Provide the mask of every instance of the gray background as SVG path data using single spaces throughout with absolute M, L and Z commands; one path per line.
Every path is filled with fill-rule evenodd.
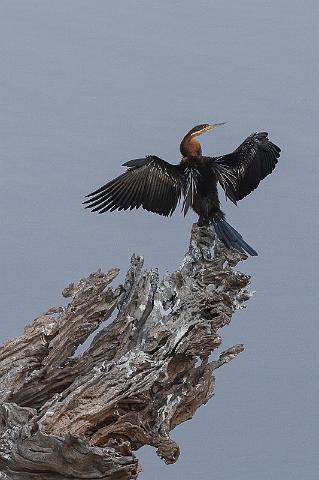
M 61 291 L 66 284 L 97 269 L 118 266 L 125 271 L 132 252 L 144 254 L 147 266 L 160 266 L 162 272 L 176 268 L 187 246 L 194 214 L 167 219 L 141 211 L 100 216 L 88 213 L 81 207 L 82 196 L 119 173 L 122 162 L 153 153 L 174 163 L 179 161 L 179 140 L 196 123 L 228 121 L 227 125 L 202 137 L 203 151 L 208 154 L 230 153 L 251 131 L 267 130 L 284 151 L 275 173 L 237 207 L 223 201 L 229 220 L 260 253 L 239 267 L 251 275 L 255 297 L 224 332 L 224 348 L 243 341 L 246 351 L 217 374 L 216 397 L 198 411 L 194 419 L 172 432 L 183 451 L 177 465 L 164 466 L 150 447 L 137 452 L 144 464 L 142 479 L 207 479 L 229 480 L 318 479 L 318 373 L 316 301 L 318 274 L 318 244 L 317 195 L 318 169 L 317 145 L 318 129 L 318 1 L 286 0 L 161 1 L 0 0 L 1 109 L 1 204 L 1 340 L 17 335 L 26 323 L 50 306 L 62 304 Z

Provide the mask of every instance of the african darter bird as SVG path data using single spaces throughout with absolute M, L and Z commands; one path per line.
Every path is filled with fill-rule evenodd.
M 280 148 L 270 141 L 266 132 L 252 134 L 232 153 L 215 157 L 203 156 L 201 146 L 196 137 L 225 123 L 203 124 L 194 127 L 184 137 L 180 145 L 180 150 L 182 157 L 180 164 L 173 165 L 154 155 L 129 161 L 122 165 L 127 167 L 127 171 L 88 195 L 89 199 L 83 203 L 94 212 L 103 213 L 108 211 L 132 209 L 142 207 L 146 210 L 165 216 L 171 216 L 182 196 L 183 204 L 182 209 L 185 216 L 190 207 L 199 215 L 198 225 L 202 226 L 212 224 L 218 237 L 227 248 L 234 248 L 239 251 L 253 255 L 257 255 L 256 251 L 244 241 L 242 237 L 225 219 L 225 215 L 220 208 L 217 186 L 218 182 L 225 192 L 226 196 L 235 204 L 253 191 L 265 177 L 273 171 L 280 155 Z

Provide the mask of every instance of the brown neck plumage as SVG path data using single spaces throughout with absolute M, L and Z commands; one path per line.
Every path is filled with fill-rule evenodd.
M 180 145 L 180 151 L 183 157 L 192 156 L 201 156 L 202 152 L 201 146 L 198 140 L 193 136 L 189 133 L 183 138 L 183 139 Z

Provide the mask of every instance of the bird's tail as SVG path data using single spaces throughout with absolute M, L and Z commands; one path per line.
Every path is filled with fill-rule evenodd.
M 225 245 L 228 248 L 233 248 L 241 252 L 245 252 L 252 256 L 258 256 L 257 252 L 249 245 L 245 242 L 240 233 L 235 230 L 230 224 L 223 219 L 217 220 L 212 220 L 213 225 L 217 236 Z

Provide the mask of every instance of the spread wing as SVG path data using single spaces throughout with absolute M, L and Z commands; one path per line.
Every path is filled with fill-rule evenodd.
M 219 181 L 229 199 L 236 204 L 238 200 L 241 200 L 255 189 L 263 179 L 273 171 L 278 161 L 280 154 L 280 148 L 270 141 L 266 132 L 252 134 L 232 153 L 213 159 L 213 166 L 216 170 Z
M 86 207 L 101 213 L 108 211 L 132 209 L 142 207 L 147 210 L 161 215 L 168 216 L 173 213 L 180 199 L 184 186 L 183 167 L 180 165 L 173 165 L 163 160 L 156 156 L 147 156 L 146 158 L 129 161 L 123 164 L 129 169 L 124 173 L 87 196 L 89 200 L 85 201 Z

